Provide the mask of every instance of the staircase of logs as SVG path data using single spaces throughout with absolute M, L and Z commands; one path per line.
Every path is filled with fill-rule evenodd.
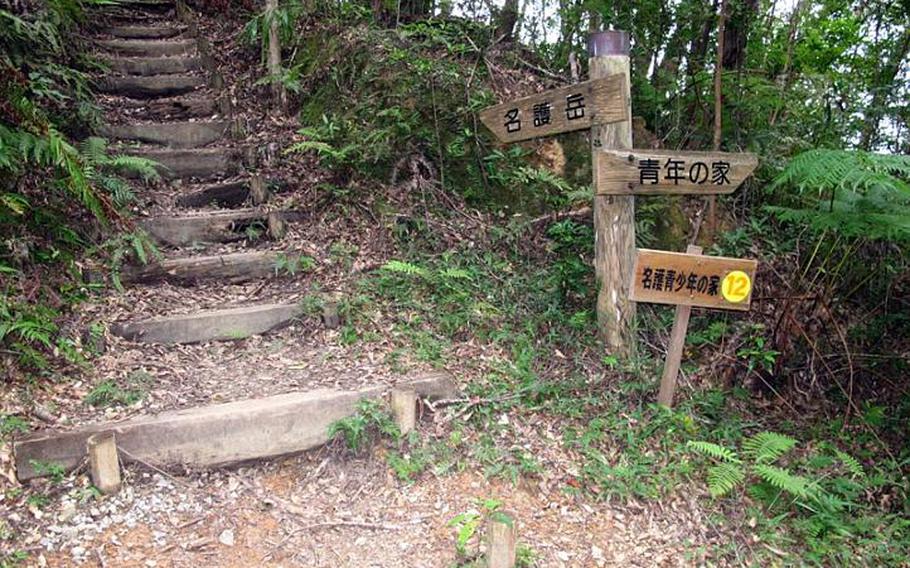
M 154 159 L 165 182 L 172 186 L 173 204 L 180 212 L 146 218 L 139 223 L 161 247 L 163 258 L 147 265 L 124 267 L 121 277 L 123 285 L 144 286 L 167 281 L 187 285 L 202 281 L 234 283 L 274 277 L 278 253 L 272 251 L 206 255 L 205 245 L 243 240 L 251 229 L 279 242 L 285 235 L 286 223 L 297 220 L 293 212 L 268 209 L 270 194 L 266 177 L 247 172 L 256 169 L 256 148 L 243 147 L 236 138 L 242 133 L 232 118 L 231 100 L 223 93 L 224 81 L 216 71 L 208 42 L 197 34 L 192 11 L 176 0 L 129 0 L 123 3 L 96 8 L 95 42 L 110 70 L 98 79 L 98 90 L 104 94 L 110 122 L 98 133 L 111 141 L 114 152 Z M 353 412 L 358 399 L 385 395 L 380 387 L 357 391 L 318 390 L 195 408 L 66 431 L 36 432 L 14 444 L 19 479 L 41 476 L 49 462 L 73 469 L 86 459 L 86 441 L 95 434 L 113 432 L 123 460 L 137 459 L 163 466 L 174 464 L 209 466 L 302 451 L 326 442 L 328 424 Z M 137 319 L 113 326 L 109 331 L 130 341 L 170 344 L 232 341 L 277 329 L 304 315 L 297 303 L 250 304 L 177 316 L 161 315 L 153 319 Z M 435 374 L 402 383 L 422 397 L 454 397 L 454 384 L 446 374 Z

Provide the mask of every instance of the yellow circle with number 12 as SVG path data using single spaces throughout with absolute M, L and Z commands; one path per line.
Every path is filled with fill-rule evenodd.
M 725 276 L 722 282 L 722 293 L 724 298 L 731 303 L 737 303 L 741 302 L 747 298 L 751 291 L 751 280 L 748 274 L 742 271 L 732 271 Z

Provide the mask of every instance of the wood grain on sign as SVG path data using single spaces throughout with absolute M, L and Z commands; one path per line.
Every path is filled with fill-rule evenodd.
M 603 149 L 596 153 L 594 166 L 596 179 L 597 194 L 606 195 L 691 194 L 727 194 L 735 190 L 758 166 L 757 156 L 749 153 L 696 152 L 688 151 L 652 150 L 617 150 Z
M 644 249 L 638 249 L 634 266 L 631 288 L 633 301 L 747 311 L 750 306 L 757 264 L 755 260 L 705 256 Z M 748 282 L 734 280 L 733 284 L 747 287 L 748 294 L 739 302 L 731 302 L 724 297 L 723 281 L 733 271 L 739 271 L 748 276 Z M 668 283 L 672 276 L 673 284 Z
M 592 80 L 489 107 L 479 113 L 480 120 L 503 142 L 515 142 L 577 130 L 587 129 L 596 124 L 607 124 L 628 119 L 628 105 L 623 93 L 626 79 L 620 74 Z

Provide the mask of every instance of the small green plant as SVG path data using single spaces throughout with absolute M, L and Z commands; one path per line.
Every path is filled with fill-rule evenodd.
M 0 439 L 5 438 L 15 433 L 23 433 L 28 431 L 28 423 L 23 418 L 10 414 L 8 415 L 0 415 Z
M 374 399 L 363 399 L 358 402 L 356 412 L 351 416 L 338 420 L 330 425 L 328 433 L 330 439 L 341 437 L 344 441 L 347 448 L 357 453 L 380 437 L 387 437 L 397 442 L 401 436 L 400 430 L 392 418 L 386 404 L 382 401 Z
M 50 478 L 53 483 L 58 484 L 62 482 L 65 476 L 66 468 L 62 465 L 54 462 L 37 460 L 30 460 L 30 465 L 39 476 L 45 476 Z
M 482 523 L 498 510 L 503 505 L 501 501 L 494 499 L 479 499 L 476 503 L 477 508 L 466 511 L 455 516 L 447 523 L 449 527 L 454 527 L 456 530 L 456 550 L 459 556 L 465 559 L 469 558 L 468 550 L 467 548 L 469 543 L 476 534 Z
M 275 261 L 274 269 L 276 276 L 284 273 L 288 275 L 293 276 L 300 272 L 308 272 L 316 267 L 315 259 L 309 256 L 303 255 L 291 255 L 279 254 Z
M 85 403 L 97 407 L 107 407 L 116 405 L 129 406 L 145 398 L 148 385 L 152 382 L 152 378 L 148 373 L 137 371 L 129 374 L 124 380 L 105 380 L 94 387 L 85 398 Z

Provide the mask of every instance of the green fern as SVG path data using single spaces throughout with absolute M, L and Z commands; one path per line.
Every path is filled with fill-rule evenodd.
M 910 156 L 877 154 L 868 152 L 816 149 L 795 156 L 768 188 L 772 191 L 788 188 L 793 189 L 794 193 L 782 195 L 784 204 L 765 208 L 782 220 L 807 225 L 816 231 L 833 230 L 846 236 L 897 241 L 910 241 L 910 165 Z
M 703 441 L 688 441 L 687 447 L 705 456 L 721 460 L 733 464 L 739 464 L 741 461 L 734 451 L 714 443 Z
M 794 439 L 784 435 L 772 432 L 765 431 L 757 434 L 743 441 L 742 446 L 743 454 L 752 460 L 757 463 L 771 463 L 777 460 L 781 456 L 791 450 L 798 443 Z
M 762 480 L 779 489 L 798 497 L 805 499 L 811 499 L 816 493 L 811 484 L 807 478 L 793 474 L 786 470 L 780 467 L 768 464 L 756 464 L 751 468 Z
M 844 466 L 854 477 L 861 478 L 865 477 L 865 473 L 862 466 L 856 458 L 838 449 L 834 449 L 833 451 L 837 457 Z
M 382 270 L 395 273 L 405 274 L 411 276 L 427 276 L 428 272 L 426 269 L 417 265 L 402 261 L 396 260 L 391 260 L 382 266 Z
M 723 462 L 717 465 L 709 467 L 707 473 L 707 477 L 709 492 L 715 498 L 725 495 L 731 491 L 745 480 L 745 473 L 742 467 L 736 463 Z

